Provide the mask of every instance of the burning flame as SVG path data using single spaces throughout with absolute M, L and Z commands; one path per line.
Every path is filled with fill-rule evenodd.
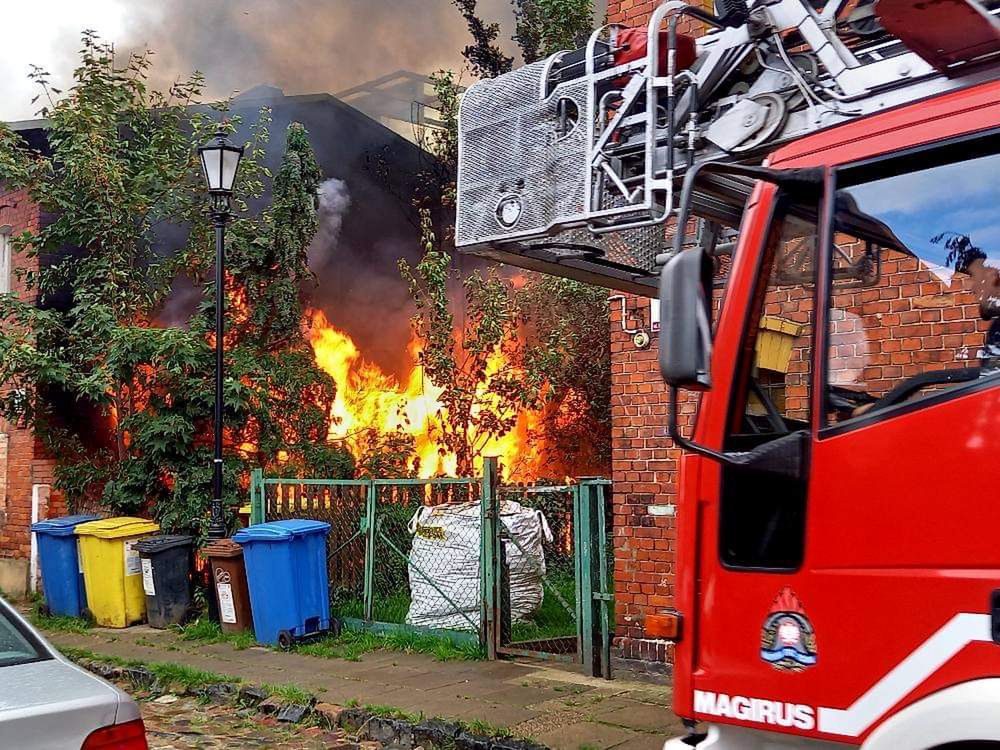
M 409 370 L 402 383 L 365 359 L 349 335 L 333 326 L 321 311 L 311 313 L 310 336 L 317 364 L 334 379 L 337 389 L 336 398 L 331 408 L 332 423 L 329 435 L 331 441 L 343 442 L 356 458 L 360 458 L 372 433 L 390 434 L 396 432 L 411 436 L 414 445 L 415 459 L 412 469 L 422 478 L 457 475 L 457 458 L 439 438 L 447 423 L 447 410 L 440 400 L 442 390 L 427 380 L 419 363 L 420 340 L 414 337 L 408 346 Z M 535 477 L 542 462 L 541 447 L 532 437 L 542 418 L 542 413 L 526 410 L 519 414 L 514 429 L 501 437 L 486 440 L 474 460 L 474 469 L 480 471 L 484 455 L 498 456 L 505 480 Z M 480 401 L 488 405 L 489 397 L 485 390 L 489 376 L 509 366 L 504 353 L 499 350 L 491 356 L 481 387 Z

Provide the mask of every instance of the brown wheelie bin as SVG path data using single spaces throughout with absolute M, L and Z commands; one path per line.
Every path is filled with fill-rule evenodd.
M 253 624 L 250 600 L 244 564 L 242 547 L 230 539 L 223 539 L 210 542 L 202 549 L 202 556 L 209 561 L 209 577 L 215 593 L 221 627 L 226 632 L 253 631 Z

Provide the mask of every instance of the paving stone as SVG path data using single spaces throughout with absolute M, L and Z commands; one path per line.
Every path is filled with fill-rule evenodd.
M 294 704 L 288 704 L 281 707 L 276 715 L 276 719 L 280 722 L 291 723 L 298 723 L 304 720 L 309 714 L 311 709 L 308 705 Z
M 257 710 L 261 713 L 267 715 L 272 715 L 276 714 L 281 710 L 283 705 L 280 699 L 275 696 L 271 696 L 257 704 Z
M 534 739 L 547 747 L 557 750 L 578 750 L 582 746 L 605 749 L 614 747 L 638 736 L 635 732 L 623 728 L 613 727 L 592 722 L 579 722 L 556 729 L 533 735 Z
M 589 711 L 589 717 L 601 722 L 633 729 L 652 732 L 662 730 L 669 724 L 673 724 L 676 720 L 675 715 L 668 707 L 660 707 L 658 711 L 637 711 L 632 707 L 625 707 L 607 711 L 598 707 Z
M 343 706 L 326 702 L 318 702 L 313 709 L 314 714 L 325 721 L 331 726 L 338 726 L 342 715 L 345 710 Z
M 615 746 L 613 750 L 662 750 L 664 740 L 667 735 L 645 734 L 635 736 L 635 737 Z
M 490 739 L 479 735 L 475 735 L 467 732 L 461 732 L 455 739 L 455 748 L 458 750 L 489 750 L 490 746 Z

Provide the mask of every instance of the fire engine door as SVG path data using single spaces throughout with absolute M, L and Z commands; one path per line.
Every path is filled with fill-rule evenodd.
M 737 716 L 711 695 L 752 697 L 803 709 L 796 724 L 791 709 L 763 713 L 768 728 L 855 742 L 901 707 L 947 685 L 1000 670 L 1000 651 L 990 638 L 990 597 L 1000 586 L 1000 504 L 993 502 L 1000 475 L 1000 222 L 994 199 L 1000 192 L 1000 156 L 996 137 L 925 149 L 919 155 L 835 170 L 829 229 L 817 228 L 818 212 L 779 199 L 755 270 L 734 270 L 718 339 L 738 316 L 731 305 L 745 305 L 740 352 L 731 368 L 715 367 L 716 387 L 705 399 L 699 437 L 728 451 L 748 451 L 796 430 L 810 431 L 810 449 L 803 477 L 791 478 L 737 466 L 703 464 L 698 490 L 696 613 L 698 627 L 691 648 L 692 709 L 701 718 L 759 726 L 761 716 Z

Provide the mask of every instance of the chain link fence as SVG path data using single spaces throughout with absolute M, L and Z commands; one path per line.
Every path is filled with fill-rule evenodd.
M 509 590 L 510 623 L 502 631 L 502 646 L 513 649 L 561 654 L 575 654 L 578 649 L 578 597 L 575 560 L 575 488 L 569 485 L 559 486 L 517 486 L 500 488 L 501 537 L 504 549 L 502 557 L 504 568 L 501 572 L 505 596 Z M 524 515 L 537 519 L 538 536 L 530 529 L 525 533 L 515 533 Z
M 299 518 L 308 518 L 329 523 L 331 528 L 327 541 L 327 561 L 331 608 L 334 615 L 341 617 L 364 617 L 364 595 L 366 542 L 362 527 L 365 518 L 369 483 L 362 480 L 266 480 L 258 478 L 256 482 L 259 487 L 264 518 L 271 521 Z
M 483 645 L 489 654 L 527 655 L 587 663 L 603 642 L 610 643 L 612 558 L 603 480 L 561 485 L 496 487 L 496 467 L 484 478 L 341 480 L 269 479 L 255 471 L 251 484 L 252 522 L 306 517 L 330 523 L 327 551 L 332 615 L 350 628 L 416 630 Z

